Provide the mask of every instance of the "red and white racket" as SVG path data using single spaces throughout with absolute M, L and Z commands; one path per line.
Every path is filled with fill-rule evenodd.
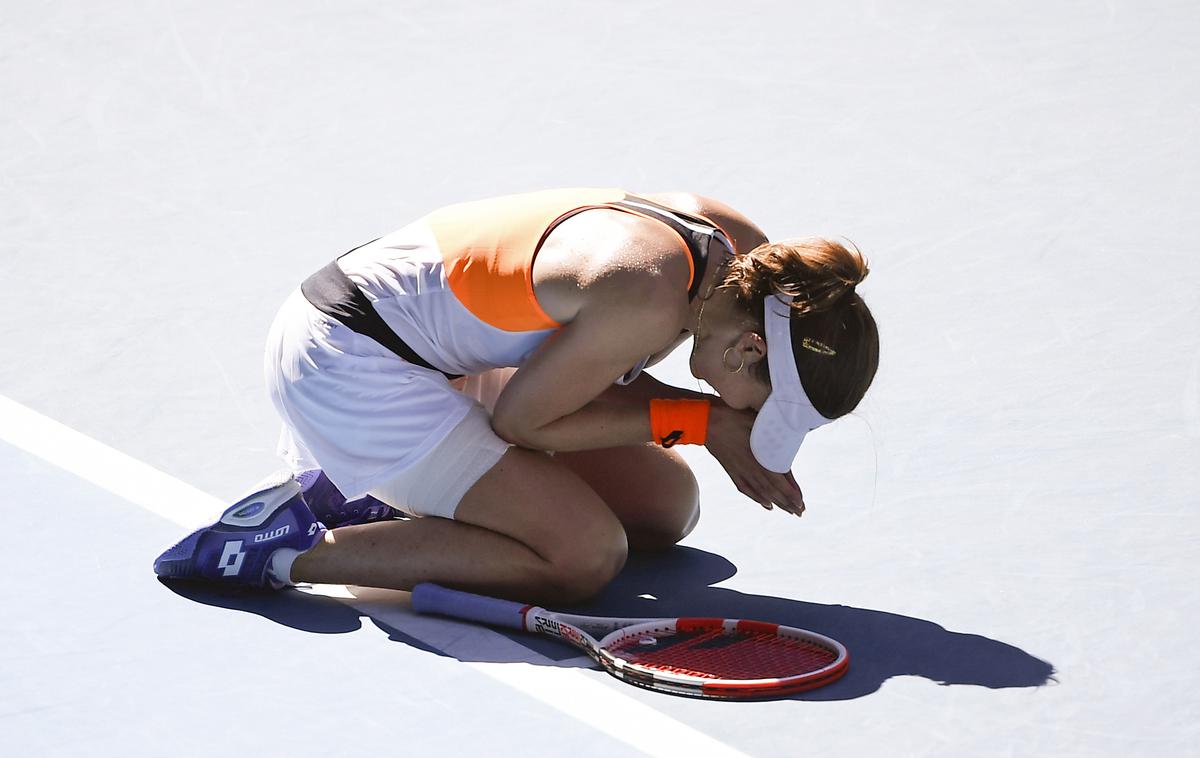
M 417 612 L 447 616 L 558 637 L 581 648 L 611 674 L 628 683 L 658 691 L 703 698 L 740 699 L 779 697 L 836 682 L 846 671 L 850 660 L 843 644 L 814 632 L 758 621 L 712 618 L 669 618 L 647 619 L 613 618 L 554 613 L 542 608 L 445 588 L 432 583 L 417 584 L 412 593 L 412 606 Z

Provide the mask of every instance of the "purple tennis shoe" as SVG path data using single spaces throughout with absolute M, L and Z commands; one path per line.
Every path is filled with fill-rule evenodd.
M 159 556 L 154 563 L 154 572 L 162 578 L 204 580 L 244 586 L 279 588 L 284 585 L 268 575 L 269 560 L 275 551 L 284 547 L 304 552 L 321 540 L 324 528 L 304 501 L 299 483 L 290 477 L 266 486 L 239 501 L 225 511 L 217 522 L 194 532 Z
M 368 494 L 349 501 L 319 468 L 300 473 L 296 478 L 306 502 L 313 512 L 314 516 L 327 528 L 332 529 L 343 526 L 370 523 L 376 521 L 393 519 L 399 515 L 398 511 Z

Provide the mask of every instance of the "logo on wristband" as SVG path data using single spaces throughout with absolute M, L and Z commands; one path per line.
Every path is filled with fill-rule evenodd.
M 680 444 L 705 444 L 710 408 L 710 400 L 672 399 L 664 399 L 656 398 L 649 401 L 650 440 L 657 440 L 662 447 L 667 448 Z

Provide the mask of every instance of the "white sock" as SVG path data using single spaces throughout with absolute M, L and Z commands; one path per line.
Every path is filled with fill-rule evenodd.
M 291 586 L 295 584 L 291 578 L 291 572 L 292 566 L 297 557 L 301 555 L 302 551 L 290 548 L 278 548 L 271 556 L 268 561 L 267 572 L 269 578 L 285 586 Z

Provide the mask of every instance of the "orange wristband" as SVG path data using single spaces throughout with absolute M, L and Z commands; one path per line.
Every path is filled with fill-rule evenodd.
M 687 400 L 653 399 L 649 401 L 650 422 L 653 439 L 665 449 L 678 444 L 704 444 L 706 440 L 710 406 L 710 400 Z

